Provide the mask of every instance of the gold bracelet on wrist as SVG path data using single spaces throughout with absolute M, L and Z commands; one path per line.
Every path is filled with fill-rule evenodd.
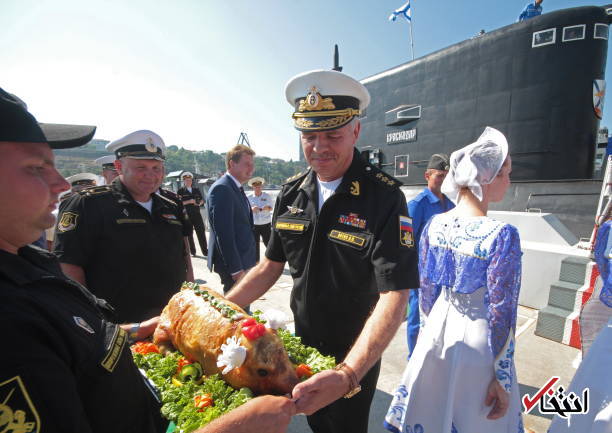
M 334 370 L 339 371 L 344 371 L 347 375 L 349 379 L 350 384 L 349 385 L 349 391 L 342 397 L 346 398 L 350 398 L 362 390 L 354 370 L 350 366 L 343 362 L 342 362 L 335 367 L 334 366 Z

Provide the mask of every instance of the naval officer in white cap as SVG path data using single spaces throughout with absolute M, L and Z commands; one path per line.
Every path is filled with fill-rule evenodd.
M 108 144 L 105 149 L 114 153 L 119 176 L 109 185 L 87 189 L 69 199 L 60 210 L 54 249 L 66 275 L 86 286 L 99 298 L 106 299 L 114 307 L 118 323 L 139 322 L 159 314 L 170 298 L 179 289 L 183 280 L 192 280 L 191 261 L 185 236 L 187 232 L 184 214 L 177 203 L 157 193 L 164 176 L 164 160 L 165 146 L 163 140 L 152 131 L 142 130 L 134 132 Z
M 302 149 L 310 168 L 288 180 L 283 186 L 275 204 L 271 237 L 263 260 L 241 280 L 227 297 L 240 305 L 247 305 L 265 293 L 282 273 L 287 261 L 294 281 L 291 297 L 291 306 L 295 319 L 295 331 L 305 344 L 315 347 L 325 354 L 335 356 L 339 364 L 335 369 L 321 372 L 296 386 L 292 392 L 298 411 L 308 414 L 308 423 L 314 432 L 367 433 L 370 404 L 373 398 L 380 369 L 380 357 L 405 316 L 408 289 L 419 286 L 416 251 L 404 196 L 399 188 L 400 183 L 389 175 L 364 161 L 355 147 L 360 133 L 359 117 L 370 101 L 370 94 L 361 83 L 340 72 L 318 70 L 296 75 L 286 85 L 286 98 L 293 108 L 294 127 L 299 130 Z
M 108 185 L 118 176 L 118 173 L 114 163 L 115 163 L 116 159 L 115 155 L 107 155 L 99 158 L 94 161 L 96 165 L 102 167 L 102 176 L 105 180 L 105 184 Z
M 97 185 L 98 176 L 92 173 L 80 173 L 67 177 L 66 179 L 71 185 L 71 189 L 72 193 L 81 191 L 84 189 Z

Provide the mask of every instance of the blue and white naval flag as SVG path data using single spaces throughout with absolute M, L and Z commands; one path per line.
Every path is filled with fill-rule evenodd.
M 411 21 L 411 15 L 410 0 L 409 0 L 402 6 L 394 11 L 389 17 L 389 21 L 394 21 L 396 20 L 398 16 L 402 16 L 409 21 Z

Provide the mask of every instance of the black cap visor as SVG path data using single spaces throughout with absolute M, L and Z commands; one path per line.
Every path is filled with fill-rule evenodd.
M 39 123 L 47 142 L 51 148 L 55 149 L 70 148 L 83 145 L 91 141 L 96 131 L 96 127 L 87 125 L 73 125 L 57 124 Z
M 25 103 L 17 97 L 0 88 L 0 142 L 48 143 L 50 147 L 55 149 L 76 147 L 87 143 L 94 137 L 96 127 L 94 126 L 38 123 L 34 116 L 28 112 Z

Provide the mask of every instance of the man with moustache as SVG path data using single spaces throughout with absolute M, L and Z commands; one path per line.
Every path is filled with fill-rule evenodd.
M 380 357 L 405 316 L 408 288 L 418 287 L 417 256 L 404 197 L 396 180 L 364 161 L 355 147 L 360 131 L 359 116 L 370 102 L 370 95 L 363 85 L 347 75 L 334 71 L 310 71 L 290 79 L 285 91 L 287 100 L 294 108 L 293 117 L 305 157 L 311 168 L 293 177 L 284 184 L 275 204 L 271 236 L 264 259 L 238 283 L 226 298 L 240 305 L 246 305 L 258 298 L 270 288 L 282 273 L 287 261 L 294 281 L 291 297 L 291 306 L 295 320 L 295 331 L 305 344 L 315 347 L 325 354 L 334 356 L 339 363 L 335 369 L 322 372 L 299 384 L 292 390 L 298 412 L 307 413 L 309 426 L 317 433 L 367 433 L 369 410 L 375 391 L 380 368 Z
M 176 202 L 159 194 L 158 190 L 164 176 L 164 159 L 165 145 L 161 137 L 151 131 L 141 129 L 106 145 L 106 150 L 116 153 L 115 165 L 119 175 L 110 185 L 87 189 L 71 198 L 61 207 L 57 225 L 54 250 L 60 261 L 65 274 L 87 287 L 96 296 L 107 300 L 115 309 L 118 323 L 135 322 L 133 333 L 138 331 L 139 322 L 159 314 L 172 295 L 178 291 L 183 281 L 193 279 L 190 256 L 186 239 L 187 225 L 184 220 L 184 214 Z

